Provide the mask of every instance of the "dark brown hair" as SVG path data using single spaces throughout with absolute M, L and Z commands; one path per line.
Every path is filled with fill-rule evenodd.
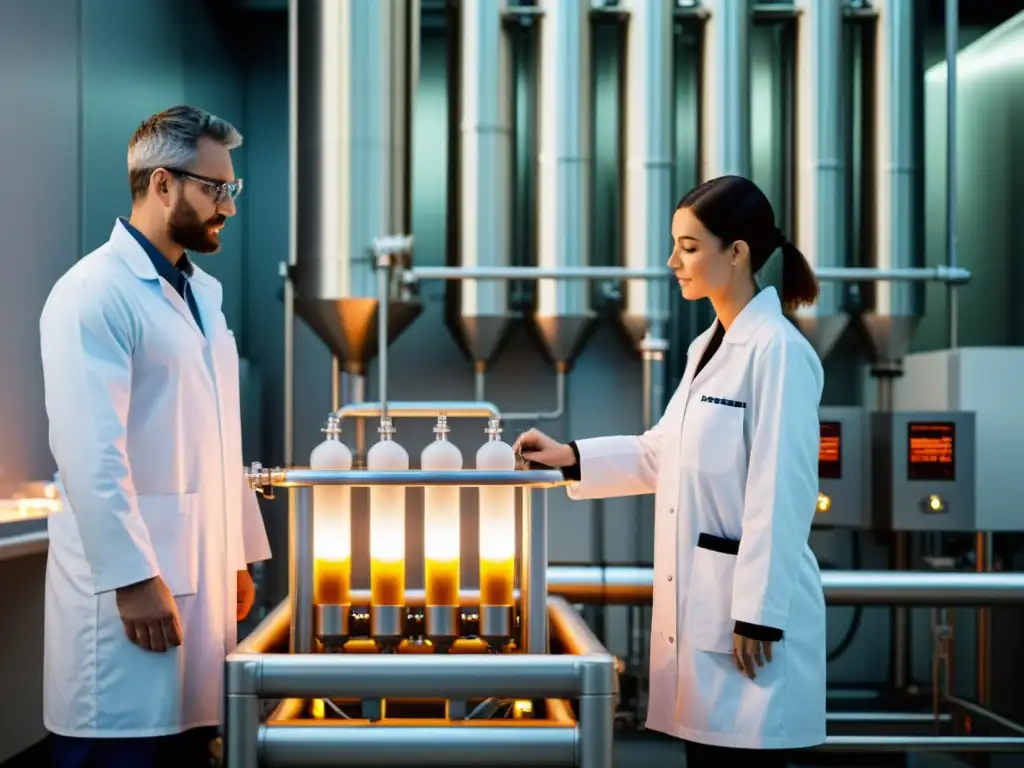
M 800 250 L 788 240 L 776 224 L 773 208 L 762 190 L 751 180 L 738 176 L 722 176 L 705 182 L 691 190 L 680 201 L 675 210 L 686 208 L 691 211 L 706 229 L 726 245 L 743 240 L 749 247 L 752 274 L 756 275 L 777 248 L 782 248 L 782 304 L 787 311 L 813 304 L 819 294 L 818 282 L 813 270 Z

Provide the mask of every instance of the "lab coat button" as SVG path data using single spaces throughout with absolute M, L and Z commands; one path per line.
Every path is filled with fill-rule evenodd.
M 668 639 L 669 643 L 672 644 L 674 643 L 674 637 L 671 637 L 671 635 Z
M 669 515 L 674 514 L 674 508 L 670 508 L 669 511 Z
M 668 581 L 671 582 L 673 581 L 673 576 L 669 575 L 667 578 Z

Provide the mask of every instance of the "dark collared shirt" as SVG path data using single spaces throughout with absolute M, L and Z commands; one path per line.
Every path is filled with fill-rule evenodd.
M 205 333 L 198 307 L 188 280 L 194 274 L 194 267 L 187 255 L 184 251 L 176 263 L 172 265 L 164 255 L 140 232 L 125 219 L 121 217 L 120 222 L 125 228 L 137 241 L 149 257 L 153 264 L 159 276 L 174 288 L 177 293 L 185 300 L 200 331 Z

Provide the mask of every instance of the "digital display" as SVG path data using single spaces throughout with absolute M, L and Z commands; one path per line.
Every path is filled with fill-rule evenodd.
M 908 424 L 908 480 L 943 481 L 953 481 L 955 477 L 955 424 L 950 422 L 913 422 Z
M 819 464 L 818 469 L 819 479 L 842 479 L 841 454 L 841 422 L 820 422 Z

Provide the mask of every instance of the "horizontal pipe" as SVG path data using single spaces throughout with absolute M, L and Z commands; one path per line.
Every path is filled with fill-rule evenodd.
M 249 473 L 250 483 L 257 489 L 268 486 L 281 487 L 307 487 L 329 485 L 356 487 L 381 486 L 403 486 L 410 487 L 443 486 L 477 487 L 482 486 L 501 486 L 547 488 L 562 486 L 566 484 L 561 472 L 556 470 L 494 471 L 467 470 L 457 471 L 426 471 L 422 470 L 390 471 L 285 469 L 261 470 Z
M 537 267 L 416 267 L 405 272 L 405 279 L 410 282 L 425 280 L 535 280 L 546 279 L 569 280 L 643 280 L 675 279 L 673 274 L 665 268 L 636 268 L 590 266 L 584 267 L 541 268 Z M 816 270 L 818 281 L 858 282 L 863 281 L 898 282 L 935 282 L 955 284 L 964 284 L 970 281 L 970 269 L 937 265 L 932 267 L 904 268 L 823 267 Z
M 554 410 L 538 412 L 520 412 L 506 413 L 503 417 L 503 421 L 547 421 L 559 419 L 564 415 L 566 400 L 566 378 L 564 366 L 560 365 L 556 370 L 556 402 Z
M 473 401 L 410 401 L 408 402 L 389 402 L 387 408 L 389 416 L 393 418 L 434 418 L 443 413 L 450 418 L 502 418 L 501 412 L 494 403 Z M 369 418 L 381 416 L 380 402 L 348 404 L 339 409 L 335 414 L 339 419 L 352 418 Z
M 937 716 L 929 712 L 906 712 L 892 711 L 888 712 L 870 711 L 857 711 L 853 712 L 826 712 L 826 722 L 831 724 L 886 725 L 916 725 L 931 724 L 936 722 L 949 723 L 953 719 L 949 713 L 941 713 Z
M 338 765 L 431 767 L 436 766 L 572 766 L 576 764 L 578 730 L 574 727 L 540 727 L 527 725 L 528 721 L 510 720 L 497 725 L 493 722 L 469 721 L 443 726 L 375 726 L 325 727 L 317 723 L 261 726 L 259 732 L 260 751 L 263 765 L 296 768 L 326 768 Z
M 617 683 L 613 659 L 609 656 L 585 657 L 533 655 L 439 655 L 435 656 L 316 654 L 243 654 L 236 652 L 227 657 L 227 694 L 246 694 L 271 698 L 443 698 L 463 700 L 473 698 L 569 698 L 580 695 L 611 695 L 616 693 Z
M 236 646 L 235 653 L 258 654 L 267 653 L 286 645 L 290 629 L 291 606 L 289 598 L 285 598 Z
M 558 638 L 563 644 L 566 654 L 575 656 L 604 655 L 609 653 L 577 611 L 563 598 L 556 596 L 549 596 L 547 601 L 548 607 L 548 616 L 552 635 Z
M 826 600 L 831 605 L 975 606 L 980 605 L 1015 604 L 1024 602 L 1024 573 L 998 572 L 946 572 L 842 571 L 828 570 L 821 573 Z M 549 593 L 559 595 L 573 603 L 600 604 L 647 604 L 652 600 L 653 568 L 618 566 L 548 566 Z
M 828 737 L 825 744 L 815 748 L 814 751 L 840 752 L 896 752 L 1011 753 L 1024 752 L 1024 737 L 956 736 L 877 736 L 843 735 Z
M 1024 736 L 1024 725 L 996 713 L 986 707 L 971 701 L 947 694 L 944 698 L 947 703 L 964 711 L 1014 733 L 1019 736 Z
M 287 721 L 300 719 L 306 707 L 306 700 L 290 698 L 281 700 L 266 718 L 266 723 L 272 723 L 282 721 Z

